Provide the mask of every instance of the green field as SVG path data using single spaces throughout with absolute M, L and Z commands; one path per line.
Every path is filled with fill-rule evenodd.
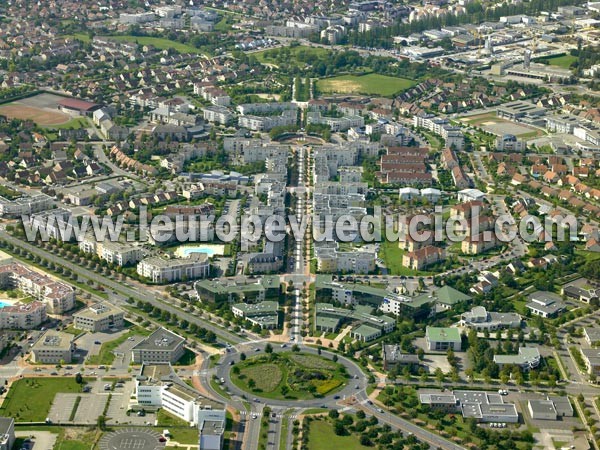
M 356 450 L 365 450 L 374 447 L 368 447 L 361 445 L 357 436 L 355 435 L 339 436 L 334 433 L 333 428 L 330 422 L 322 420 L 317 420 L 310 423 L 308 445 L 308 450 L 328 450 L 333 449 Z
M 160 434 L 166 427 L 171 434 L 171 438 L 172 440 L 184 445 L 191 444 L 198 444 L 198 435 L 199 433 L 197 427 L 190 427 L 187 422 L 167 412 L 163 409 L 160 409 L 157 414 L 157 427 L 155 428 Z
M 319 356 L 297 353 L 285 352 L 257 356 L 236 364 L 239 370 L 239 375 L 231 371 L 231 380 L 241 389 L 267 398 L 292 400 L 317 398 L 331 393 L 340 388 L 345 384 L 347 377 L 344 366 Z
M 122 35 L 117 35 L 115 36 L 99 36 L 105 38 L 109 38 L 116 41 L 129 42 L 136 42 L 141 45 L 150 45 L 161 50 L 171 49 L 171 48 L 180 53 L 201 53 L 198 49 L 190 45 L 185 44 L 165 38 L 161 38 L 144 36 Z M 71 37 L 86 42 L 90 42 L 90 37 L 85 33 L 78 33 L 71 35 L 66 35 L 63 37 Z
M 562 55 L 558 56 L 546 58 L 542 58 L 535 61 L 544 63 L 546 61 L 549 65 L 561 67 L 567 69 L 569 69 L 573 63 L 579 59 L 575 56 L 569 55 Z
M 67 122 L 57 125 L 48 125 L 43 127 L 49 129 L 79 129 L 89 127 L 90 125 L 87 118 L 81 117 L 71 119 Z
M 115 357 L 113 351 L 123 343 L 130 337 L 137 335 L 148 336 L 151 332 L 141 327 L 135 326 L 114 340 L 103 343 L 98 354 L 90 356 L 86 359 L 86 364 L 95 365 L 111 365 Z
M 26 378 L 18 380 L 12 385 L 0 409 L 0 415 L 13 418 L 18 422 L 43 422 L 47 417 L 54 398 L 57 393 L 80 393 L 83 387 L 75 382 L 75 377 L 57 377 L 55 378 Z
M 319 92 L 326 93 L 342 93 L 365 94 L 385 96 L 391 96 L 411 87 L 414 83 L 412 80 L 376 74 L 361 75 L 363 76 L 349 75 L 345 75 L 329 78 L 322 79 L 317 82 L 317 88 Z
M 289 56 L 285 55 L 285 60 L 283 61 L 277 56 L 281 54 L 280 48 L 270 49 L 252 53 L 252 56 L 256 58 L 261 63 L 277 64 L 281 62 L 285 62 L 289 64 L 304 65 L 306 60 L 315 60 L 326 57 L 331 51 L 327 49 L 319 47 L 299 46 L 292 47 L 286 47 L 286 52 L 289 48 Z
M 402 263 L 402 259 L 405 251 L 399 248 L 398 241 L 391 241 L 384 239 L 381 243 L 379 257 L 383 259 L 390 275 L 409 276 L 426 276 L 431 274 L 429 272 L 421 271 L 416 271 L 403 266 Z

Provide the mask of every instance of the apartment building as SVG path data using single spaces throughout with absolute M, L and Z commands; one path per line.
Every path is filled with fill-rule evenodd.
M 0 217 L 15 218 L 19 218 L 23 215 L 29 215 L 46 210 L 52 207 L 52 198 L 45 194 L 38 194 L 30 197 L 23 197 L 13 200 L 9 200 L 3 197 L 0 197 Z
M 210 274 L 210 264 L 208 255 L 204 253 L 197 253 L 193 252 L 186 258 L 176 258 L 168 259 L 158 256 L 146 258 L 139 262 L 137 266 L 137 273 L 155 283 L 165 283 L 183 280 L 192 280 L 200 278 L 207 278 Z
M 39 301 L 34 301 L 27 304 L 17 304 L 9 306 L 6 306 L 0 309 L 0 329 L 20 329 L 25 330 L 37 328 L 40 325 L 47 320 L 47 305 Z
M 73 314 L 75 328 L 92 332 L 96 332 L 105 331 L 111 329 L 119 329 L 123 327 L 124 321 L 124 312 L 107 302 L 99 302 L 83 310 Z
M 24 294 L 29 295 L 42 302 L 46 305 L 49 313 L 54 314 L 62 314 L 74 307 L 75 301 L 75 292 L 72 287 L 62 282 L 56 281 L 44 274 L 38 272 L 18 263 L 7 263 L 0 265 L 0 288 L 7 289 L 16 289 L 21 290 Z
M 142 259 L 142 253 L 141 248 L 135 245 L 122 243 L 115 241 L 106 241 L 98 242 L 92 234 L 88 234 L 78 244 L 81 251 L 95 254 L 101 259 L 107 261 L 107 263 L 117 265 L 122 267 L 134 264 L 138 262 Z

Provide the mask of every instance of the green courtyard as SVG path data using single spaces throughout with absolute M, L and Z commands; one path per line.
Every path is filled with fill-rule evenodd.
M 324 357 L 302 353 L 288 352 L 273 353 L 256 356 L 236 364 L 231 371 L 231 381 L 242 390 L 268 398 L 275 399 L 301 400 L 321 397 L 333 393 L 345 385 L 348 377 L 344 366 Z
M 82 384 L 77 384 L 74 377 L 57 377 L 55 378 L 24 378 L 16 381 L 10 388 L 0 409 L 1 416 L 14 418 L 16 422 L 43 422 L 48 415 L 54 398 L 57 393 L 77 393 L 82 392 Z

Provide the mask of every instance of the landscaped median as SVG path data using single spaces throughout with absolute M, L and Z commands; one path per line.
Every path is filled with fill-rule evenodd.
M 344 386 L 348 378 L 346 369 L 343 365 L 321 356 L 291 352 L 283 352 L 281 353 L 269 353 L 250 358 L 236 364 L 231 371 L 231 380 L 236 386 L 245 391 L 262 397 L 274 399 L 303 400 L 322 397 L 338 390 Z

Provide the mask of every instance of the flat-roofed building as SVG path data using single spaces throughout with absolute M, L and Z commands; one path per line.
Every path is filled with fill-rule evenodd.
M 252 278 L 246 277 L 224 278 L 197 281 L 194 286 L 200 300 L 218 303 L 228 302 L 232 303 L 241 302 L 247 303 L 258 302 L 270 299 L 276 299 L 280 293 L 280 281 L 278 276 L 274 275 L 266 275 Z
M 462 351 L 462 345 L 460 331 L 458 328 L 441 327 L 426 327 L 426 337 L 427 349 L 431 351 L 445 351 L 451 348 L 455 351 Z
M 464 418 L 471 418 L 484 423 L 494 422 L 505 423 L 518 423 L 518 413 L 514 404 L 509 403 L 505 403 L 501 395 L 494 393 L 490 393 L 483 391 L 462 391 L 458 390 L 450 393 L 438 391 L 423 393 L 419 395 L 420 402 L 436 409 L 450 413 L 461 412 Z
M 541 358 L 538 347 L 519 347 L 518 354 L 506 355 L 494 355 L 494 361 L 499 367 L 501 369 L 505 366 L 516 366 L 523 370 L 528 370 L 536 368 L 539 365 Z
M 555 317 L 564 310 L 566 306 L 559 295 L 545 291 L 537 291 L 529 295 L 529 302 L 525 305 L 533 314 L 541 316 L 545 318 L 551 318 Z
M 254 325 L 258 325 L 263 329 L 273 329 L 278 327 L 278 314 L 279 304 L 275 301 L 264 301 L 257 303 L 238 303 L 231 306 L 232 313 L 237 317 L 241 317 L 249 321 Z
M 484 306 L 476 306 L 468 312 L 462 314 L 460 324 L 462 326 L 479 331 L 494 331 L 499 329 L 512 328 L 518 328 L 521 326 L 522 318 L 518 313 L 506 313 L 488 312 Z
M 71 334 L 48 329 L 31 348 L 32 362 L 47 364 L 71 363 L 73 352 L 75 348 L 73 341 L 74 336 Z
M 413 354 L 403 353 L 399 345 L 395 344 L 391 345 L 386 344 L 382 344 L 382 351 L 383 367 L 385 370 L 389 370 L 396 366 L 413 365 L 417 365 L 421 363 L 417 355 Z
M 109 329 L 122 328 L 124 320 L 124 312 L 107 302 L 99 302 L 83 310 L 73 314 L 74 322 L 74 327 L 78 329 L 94 332 L 104 331 Z
M 585 338 L 588 344 L 593 346 L 597 346 L 598 343 L 600 343 L 600 328 L 596 328 L 584 327 L 583 331 L 584 335 Z
M 140 364 L 175 363 L 184 355 L 184 350 L 185 338 L 182 337 L 162 327 L 156 330 L 150 335 L 132 348 L 132 359 L 133 363 Z
M 189 423 L 198 426 L 200 432 L 204 428 L 205 438 L 205 450 L 221 450 L 215 445 L 220 442 L 222 447 L 222 438 L 216 425 L 209 422 L 220 422 L 225 423 L 225 405 L 221 403 L 206 397 L 181 380 L 173 370 L 170 364 L 144 364 L 136 378 L 134 396 L 138 409 L 156 409 L 160 408 Z M 199 442 L 202 449 L 202 434 L 201 433 Z
M 210 271 L 210 262 L 207 253 L 197 253 L 193 252 L 186 258 L 176 258 L 168 259 L 158 256 L 148 257 L 139 262 L 137 266 L 137 274 L 148 279 L 154 283 L 165 283 L 183 280 L 190 280 L 209 277 Z

